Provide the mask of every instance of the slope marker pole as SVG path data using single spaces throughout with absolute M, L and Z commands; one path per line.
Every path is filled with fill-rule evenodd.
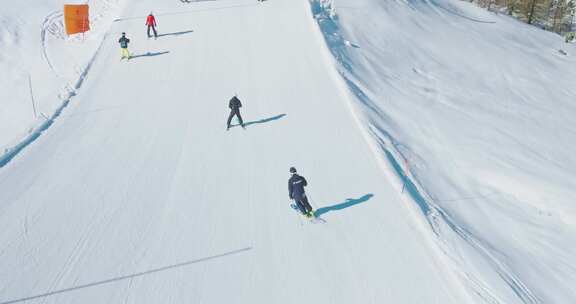
M 36 108 L 35 101 L 32 88 L 31 75 L 29 72 L 28 78 L 29 90 L 31 98 L 32 107 L 34 116 L 34 118 L 36 118 L 38 117 Z

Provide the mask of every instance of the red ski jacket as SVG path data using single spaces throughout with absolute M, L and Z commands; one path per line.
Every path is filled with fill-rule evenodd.
M 154 16 L 152 15 L 148 15 L 146 22 L 146 25 L 151 26 L 156 26 L 156 21 Z

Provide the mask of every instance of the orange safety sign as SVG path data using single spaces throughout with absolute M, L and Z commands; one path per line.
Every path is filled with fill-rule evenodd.
M 89 17 L 89 7 L 86 3 L 82 5 L 64 5 L 64 17 L 66 32 L 69 35 L 79 33 L 83 33 L 90 30 Z

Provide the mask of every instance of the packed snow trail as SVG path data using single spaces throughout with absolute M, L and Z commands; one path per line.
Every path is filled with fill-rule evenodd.
M 331 64 L 331 59 L 305 0 L 245 1 L 215 1 L 187 4 L 147 0 L 128 3 L 125 16 L 113 25 L 80 92 L 50 128 L 0 170 L 0 303 L 327 303 L 469 303 L 442 256 L 401 201 L 400 194 L 386 180 L 347 107 L 345 88 Z M 308 180 L 311 202 L 327 223 L 315 225 L 302 220 L 290 209 L 287 190 L 288 167 L 295 165 Z M 228 99 L 237 92 L 244 105 L 241 110 L 248 127 L 225 130 Z M 159 40 L 145 38 L 144 20 L 152 9 L 158 20 Z M 117 38 L 126 31 L 134 59 L 121 63 Z

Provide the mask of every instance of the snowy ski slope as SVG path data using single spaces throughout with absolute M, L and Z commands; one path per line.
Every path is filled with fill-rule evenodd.
M 273 0 L 262 4 L 244 0 L 226 0 L 183 4 L 178 1 L 128 1 L 122 17 L 111 27 L 78 93 L 50 127 L 0 169 L 0 303 L 383 303 L 468 303 L 470 299 L 451 266 L 420 222 L 416 220 L 382 170 L 349 109 L 349 95 L 305 0 Z M 309 195 L 326 224 L 309 224 L 288 207 L 287 184 L 289 166 L 296 166 L 309 182 Z M 225 132 L 228 99 L 237 92 L 242 100 L 247 131 L 237 127 Z M 157 15 L 161 36 L 157 41 L 145 39 L 144 18 L 152 9 Z M 122 30 L 128 34 L 135 59 L 121 63 L 117 40 Z
M 0 304 L 19 303 L 537 303 L 576 303 L 576 230 L 574 225 L 576 114 L 576 46 L 563 44 L 561 37 L 459 1 L 305 0 L 219 0 L 185 3 L 175 0 L 90 0 L 96 21 L 86 40 L 58 38 L 60 0 L 38 0 L 33 7 L 23 2 L 4 6 L 0 12 L 2 85 L 0 116 L 0 148 L 11 147 L 0 159 Z M 309 197 L 325 223 L 310 223 L 290 209 L 287 191 L 288 167 L 296 166 L 309 182 Z M 226 132 L 227 102 L 236 93 L 242 101 L 247 130 L 235 127 Z M 159 40 L 145 38 L 144 18 L 152 10 L 158 19 Z M 117 41 L 121 32 L 127 32 L 134 59 L 122 63 Z M 30 118 L 29 94 L 49 119 Z
M 326 0 L 313 2 L 315 14 L 350 90 L 362 123 L 371 134 L 383 160 L 388 163 L 399 183 L 404 181 L 411 197 L 407 201 L 428 227 L 442 249 L 456 265 L 458 275 L 478 302 L 485 303 L 576 303 L 576 207 L 576 160 L 574 153 L 576 138 L 576 44 L 564 44 L 562 37 L 522 23 L 509 17 L 495 14 L 462 1 L 439 0 L 425 1 Z M 560 48 L 569 55 L 560 54 Z
M 46 0 L 22 1 L 0 0 L 0 67 L 2 71 L 0 75 L 0 101 L 0 167 L 4 165 L 5 161 L 25 138 L 33 136 L 38 131 L 46 127 L 46 119 L 67 103 L 79 88 L 82 78 L 88 70 L 88 66 L 105 33 L 121 7 L 122 0 L 92 0 L 80 1 Z M 64 3 L 86 3 L 90 5 L 91 31 L 84 35 L 66 36 L 63 21 L 63 12 L 62 7 Z

